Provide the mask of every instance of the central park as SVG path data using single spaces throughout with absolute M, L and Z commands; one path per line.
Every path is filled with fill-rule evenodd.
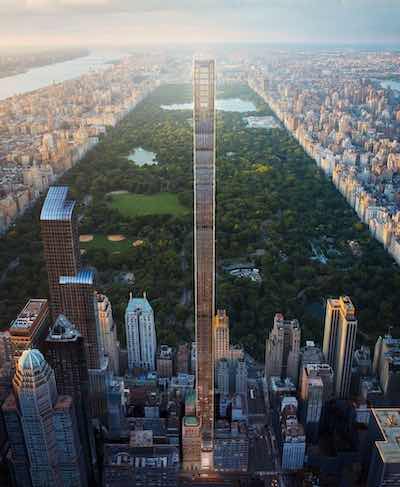
M 293 138 L 276 123 L 270 127 L 249 126 L 245 117 L 271 117 L 270 108 L 245 85 L 230 85 L 218 94 L 220 99 L 244 99 L 250 111 L 217 111 L 217 201 L 216 205 L 217 305 L 226 309 L 231 319 L 232 339 L 262 361 L 265 337 L 276 312 L 300 319 L 303 337 L 322 337 L 324 301 L 329 296 L 350 295 L 356 307 L 359 324 L 358 342 L 371 345 L 379 334 L 384 334 L 390 325 L 396 327 L 400 309 L 400 279 L 399 268 L 359 221 L 354 212 Z M 139 294 L 145 290 L 154 308 L 159 341 L 174 344 L 193 339 L 193 267 L 192 258 L 193 236 L 193 217 L 192 130 L 190 104 L 182 109 L 162 109 L 166 105 L 191 103 L 190 85 L 167 85 L 159 88 L 143 101 L 115 129 L 110 129 L 97 146 L 56 183 L 70 185 L 72 197 L 78 200 L 82 259 L 98 270 L 98 288 L 110 298 L 121 339 L 124 343 L 124 313 L 130 291 Z M 39 224 L 40 200 L 0 241 L 1 274 L 0 279 L 0 314 L 4 328 L 13 320 L 26 301 L 26 296 L 41 297 L 48 295 Z M 157 156 L 157 163 L 137 165 L 128 156 L 136 146 Z M 260 279 L 256 281 L 229 273 L 236 265 L 259 268 Z M 133 283 L 120 278 L 126 274 L 134 274 Z

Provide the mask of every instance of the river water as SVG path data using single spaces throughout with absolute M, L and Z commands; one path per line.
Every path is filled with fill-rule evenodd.
M 49 86 L 54 83 L 59 83 L 67 80 L 76 78 L 92 70 L 98 70 L 105 69 L 110 66 L 110 62 L 120 59 L 129 54 L 121 51 L 100 51 L 91 53 L 87 56 L 82 57 L 63 62 L 31 69 L 27 72 L 4 78 L 0 78 L 0 100 L 16 95 L 25 93 Z

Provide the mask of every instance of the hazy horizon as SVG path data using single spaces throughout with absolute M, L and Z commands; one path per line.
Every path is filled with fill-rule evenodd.
M 400 3 L 396 0 L 331 0 L 328 5 L 322 0 L 270 0 L 266 6 L 267 0 L 219 0 L 217 7 L 212 0 L 200 0 L 195 3 L 184 0 L 173 0 L 167 3 L 160 0 L 0 0 L 0 27 L 1 31 L 0 48 L 30 47 L 46 47 L 83 46 L 91 48 L 100 47 L 138 46 L 167 44 L 174 45 L 206 43 L 217 44 L 225 43 L 318 44 L 342 45 L 357 44 L 376 44 L 395 45 L 400 44 L 400 31 L 397 26 L 400 15 Z

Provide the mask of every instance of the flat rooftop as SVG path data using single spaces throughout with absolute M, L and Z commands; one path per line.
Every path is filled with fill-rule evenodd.
M 47 299 L 30 299 L 25 306 L 16 319 L 12 323 L 10 327 L 10 331 L 21 329 L 28 329 L 32 326 L 48 307 L 47 303 Z
M 400 408 L 386 408 L 384 409 L 372 409 L 372 412 L 384 438 L 384 440 L 375 442 L 377 448 L 381 456 L 385 463 L 400 463 Z

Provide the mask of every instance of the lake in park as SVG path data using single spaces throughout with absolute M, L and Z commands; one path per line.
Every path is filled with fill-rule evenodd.
M 128 159 L 133 162 L 137 165 L 139 166 L 150 165 L 157 165 L 158 163 L 157 159 L 156 158 L 156 153 L 149 151 L 146 150 L 141 147 L 132 150 L 130 154 L 128 155 Z
M 216 100 L 216 106 L 217 110 L 221 111 L 230 112 L 236 112 L 243 113 L 255 111 L 257 110 L 255 105 L 253 102 L 239 98 L 224 98 Z M 193 110 L 193 103 L 180 103 L 182 104 L 177 104 L 161 105 L 161 108 L 165 110 Z

